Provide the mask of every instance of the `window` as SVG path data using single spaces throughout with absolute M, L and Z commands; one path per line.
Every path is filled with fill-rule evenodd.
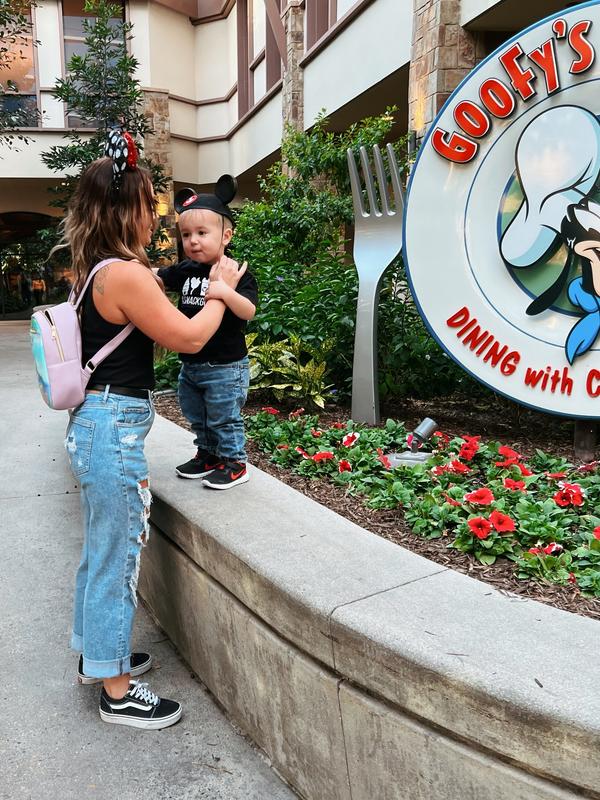
M 275 37 L 266 11 L 265 0 L 238 0 L 237 7 L 238 31 L 238 114 L 241 119 L 281 78 L 281 58 Z M 277 9 L 281 9 L 281 0 L 275 0 Z
M 37 111 L 37 89 L 34 62 L 34 48 L 30 12 L 27 16 L 30 27 L 28 32 L 18 37 L 16 41 L 6 45 L 8 51 L 3 59 L 5 63 L 0 73 L 0 77 L 4 91 L 2 101 L 2 106 L 4 113 L 14 120 L 17 127 L 34 127 L 38 125 L 39 119 Z
M 66 69 L 72 56 L 77 55 L 81 56 L 85 55 L 87 48 L 85 42 L 85 31 L 83 26 L 85 19 L 94 19 L 94 13 L 84 11 L 85 0 L 62 0 L 63 15 L 64 54 Z M 67 124 L 69 128 L 90 127 L 95 127 L 95 123 L 88 122 L 84 123 L 76 113 L 72 112 L 67 115 Z M 114 0 L 115 4 L 122 5 L 122 0 Z M 123 19 L 122 15 L 117 19 Z

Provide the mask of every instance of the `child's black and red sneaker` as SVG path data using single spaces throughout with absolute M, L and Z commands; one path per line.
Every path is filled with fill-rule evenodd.
M 198 449 L 196 455 L 187 462 L 176 467 L 176 472 L 179 477 L 190 479 L 197 479 L 202 478 L 210 473 L 218 467 L 221 463 L 221 459 L 205 450 Z
M 228 489 L 238 484 L 246 483 L 249 479 L 249 475 L 247 469 L 246 464 L 240 462 L 226 461 L 212 471 L 208 476 L 203 479 L 203 485 L 213 489 L 221 490 Z

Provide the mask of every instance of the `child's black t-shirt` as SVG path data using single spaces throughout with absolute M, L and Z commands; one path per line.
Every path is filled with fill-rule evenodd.
M 166 289 L 175 291 L 179 293 L 178 309 L 190 319 L 205 306 L 205 294 L 209 283 L 210 265 L 202 264 L 188 258 L 174 265 L 158 270 L 158 275 L 163 281 Z M 179 355 L 183 362 L 193 362 L 230 363 L 241 359 L 247 355 L 245 339 L 246 321 L 239 318 L 227 307 L 222 322 L 217 331 L 201 350 L 195 354 L 183 353 Z M 238 283 L 236 291 L 256 306 L 258 299 L 258 290 L 256 278 L 247 270 Z

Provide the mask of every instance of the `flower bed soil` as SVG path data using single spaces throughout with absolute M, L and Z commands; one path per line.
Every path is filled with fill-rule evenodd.
M 472 556 L 446 547 L 443 539 L 428 540 L 413 534 L 405 522 L 401 510 L 375 510 L 366 507 L 360 498 L 352 496 L 325 480 L 312 479 L 281 468 L 271 461 L 268 454 L 263 453 L 256 442 L 248 440 L 248 455 L 251 463 L 313 499 L 370 531 L 442 565 L 484 581 L 519 600 L 533 599 L 575 613 L 600 619 L 600 600 L 583 596 L 576 586 L 559 586 L 531 580 L 518 580 L 511 563 L 502 558 L 490 567 L 480 563 Z M 409 431 L 424 417 L 429 416 L 436 420 L 438 427 L 451 436 L 480 435 L 485 439 L 498 438 L 515 448 L 527 458 L 539 449 L 556 456 L 561 456 L 575 463 L 573 448 L 573 423 L 524 409 L 502 399 L 473 401 L 465 398 L 441 398 L 435 401 L 406 401 L 394 407 L 383 407 L 383 415 L 404 422 Z M 157 413 L 189 430 L 189 425 L 181 413 L 176 395 L 159 395 L 155 401 Z M 322 426 L 335 421 L 345 422 L 349 417 L 349 409 L 331 407 L 319 414 Z M 248 415 L 256 414 L 265 403 L 252 397 L 245 410 Z M 174 464 L 187 458 L 191 453 L 174 454 Z M 280 405 L 282 413 L 293 410 Z

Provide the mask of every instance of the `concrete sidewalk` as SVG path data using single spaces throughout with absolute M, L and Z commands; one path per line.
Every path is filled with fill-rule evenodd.
M 164 635 L 140 606 L 134 639 L 138 649 L 149 649 L 155 657 L 155 667 L 147 676 L 152 689 L 184 703 L 184 718 L 178 725 L 164 731 L 146 732 L 101 723 L 97 709 L 99 688 L 79 686 L 76 681 L 76 656 L 68 650 L 73 584 L 81 543 L 78 488 L 69 473 L 63 447 L 66 413 L 47 410 L 38 391 L 29 352 L 28 322 L 0 323 L 0 569 L 0 799 L 5 800 L 116 800 L 193 800 L 292 800 L 296 795 L 278 778 L 255 748 L 234 729 L 200 683 L 193 678 Z

